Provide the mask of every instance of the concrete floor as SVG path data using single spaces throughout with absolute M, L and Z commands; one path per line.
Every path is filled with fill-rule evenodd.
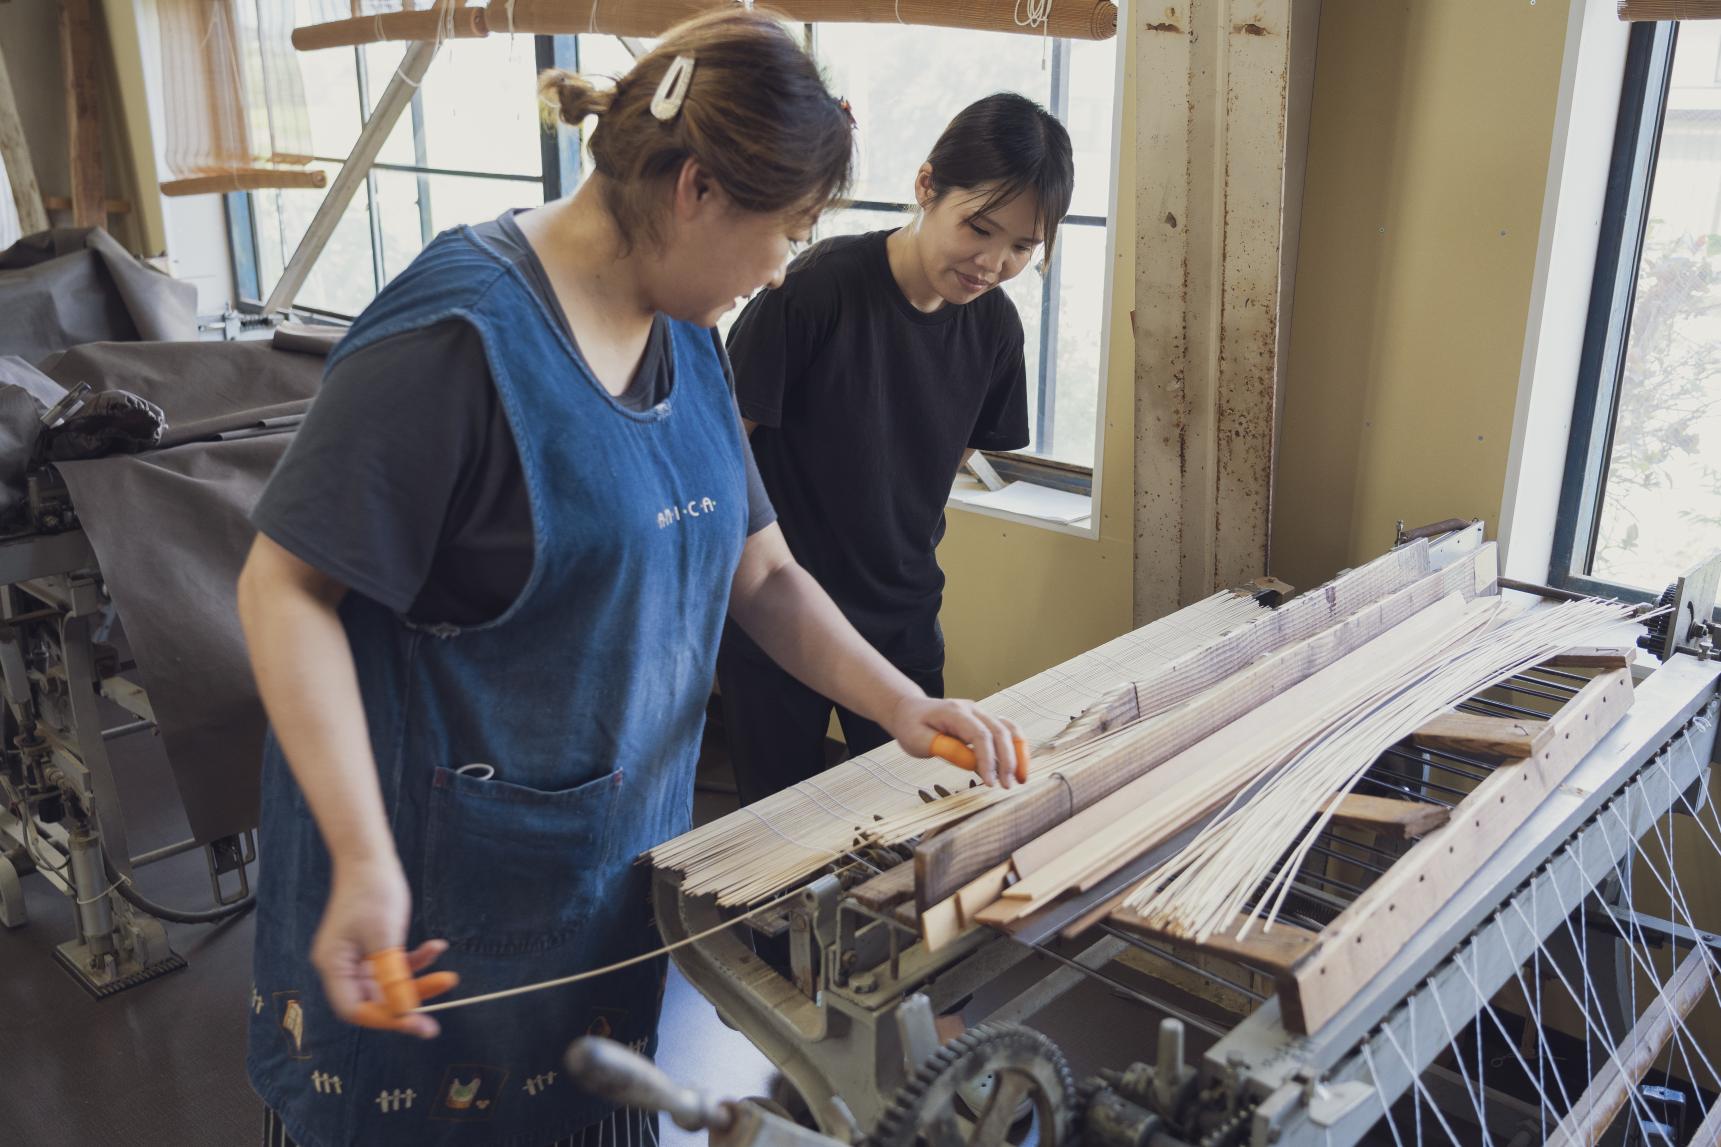
M 253 924 L 249 915 L 217 926 L 167 925 L 172 945 L 190 964 L 183 970 L 101 1001 L 93 999 L 53 960 L 53 947 L 73 934 L 70 904 L 36 876 L 24 880 L 30 921 L 0 935 L 0 1143 L 46 1147 L 118 1144 L 184 1147 L 246 1147 L 257 1139 L 261 1109 L 245 1078 L 243 1064 Z M 672 975 L 665 1002 L 660 1063 L 671 1075 L 724 1097 L 767 1094 L 772 1076 L 770 1064 L 746 1039 L 722 1025 L 712 1008 L 677 973 Z M 1063 1046 L 1080 1074 L 1150 1056 L 1156 1013 L 1089 981 L 1035 1024 Z M 134 854 L 162 846 L 189 835 L 164 757 L 153 740 L 136 737 L 113 745 Z M 139 887 L 157 902 L 192 909 L 209 904 L 209 885 L 202 850 L 140 869 Z M 1035 956 L 975 1002 L 980 1013 L 1054 965 Z M 709 747 L 701 768 L 701 789 L 724 787 L 729 779 L 722 752 Z M 702 790 L 695 813 L 702 821 L 733 808 L 733 797 Z M 663 1122 L 665 1147 L 689 1147 L 704 1140 Z

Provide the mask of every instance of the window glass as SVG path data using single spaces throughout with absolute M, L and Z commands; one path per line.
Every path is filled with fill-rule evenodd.
M 1721 544 L 1721 75 L 1721 24 L 1688 21 L 1679 27 L 1622 370 L 1591 571 L 1594 576 L 1656 592 Z

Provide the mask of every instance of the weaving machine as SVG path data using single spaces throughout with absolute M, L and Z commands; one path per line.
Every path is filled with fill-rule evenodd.
M 1721 1139 L 1719 1055 L 1694 1041 L 1684 1019 L 1700 997 L 1715 997 L 1717 938 L 1697 929 L 1672 864 L 1673 832 L 1714 861 L 1721 828 L 1706 797 L 1721 665 L 1707 659 L 1717 561 L 1675 586 L 1673 607 L 1646 621 L 1583 602 L 1564 624 L 1540 604 L 1503 623 L 1494 551 L 1477 526 L 1416 542 L 1281 604 L 1259 590 L 1217 595 L 994 696 L 987 705 L 1017 720 L 1037 745 L 1034 781 L 1012 794 L 969 788 L 969 776 L 886 748 L 653 850 L 657 921 L 682 973 L 783 1072 L 826 1137 L 870 1144 L 1061 1143 L 1079 1135 L 1089 1147 L 1421 1141 L 1486 1143 L 1667 1141 L 1683 1117 L 1707 1144 Z M 1305 710 L 1310 688 L 1329 698 L 1436 624 L 1460 634 L 1437 672 L 1413 664 L 1393 700 L 1283 748 L 1273 764 L 1171 816 L 1176 777 L 1207 779 L 1247 757 L 1240 738 L 1276 705 Z M 1140 1056 L 1079 1083 L 1052 1041 L 1024 1025 L 1089 976 L 1169 1017 L 1139 1033 Z M 810 1141 L 821 1137 L 749 1103 L 718 1107 L 661 1102 L 686 1126 L 710 1126 L 718 1143 Z M 986 988 L 1033 956 L 1046 973 L 1011 997 Z M 1577 1040 L 1565 1043 L 1540 1020 L 1557 995 L 1577 1017 Z M 969 1000 L 967 1033 L 941 1047 L 933 1020 Z M 1656 1058 L 1692 1085 L 1684 1092 L 1642 1083 Z M 1240 868 L 1226 836 L 1246 829 L 1260 861 Z M 1152 800 L 1117 810 L 1133 786 L 1159 786 Z M 1195 893 L 1203 880 L 1236 890 L 1233 899 Z M 1636 637 L 1659 658 L 1632 665 Z M 1282 795 L 1300 777 L 1307 809 Z M 1487 641 L 1462 636 L 1485 614 Z M 1206 924 L 1185 909 L 1206 903 Z
M 170 422 L 158 446 L 136 453 L 49 462 L 14 436 L 6 437 L 8 469 L 0 515 L 0 927 L 15 928 L 27 923 L 21 877 L 34 873 L 69 901 L 74 935 L 55 949 L 57 960 L 94 996 L 107 996 L 187 965 L 169 946 L 163 922 L 212 923 L 249 909 L 262 723 L 232 605 L 234 583 L 251 536 L 244 519 L 316 389 L 322 359 L 261 343 L 92 343 L 57 358 L 39 380 L 88 381 L 99 395 L 123 387 L 159 406 Z M 190 831 L 185 841 L 133 853 L 120 789 L 115 742 L 140 735 L 159 736 Z M 188 910 L 163 907 L 132 883 L 142 867 L 199 848 L 205 853 L 211 903 Z M 40 420 L 50 427 L 83 397 L 75 388 Z

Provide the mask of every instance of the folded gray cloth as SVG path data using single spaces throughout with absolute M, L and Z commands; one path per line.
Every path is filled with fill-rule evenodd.
M 10 515 L 26 501 L 26 472 L 36 453 L 39 439 L 43 431 L 42 416 L 66 394 L 65 389 L 23 360 L 14 356 L 0 356 L 0 519 Z
M 196 287 L 176 280 L 137 259 L 101 228 L 50 230 L 22 238 L 0 253 L 0 355 L 15 355 L 35 364 L 51 353 L 89 342 L 196 340 Z

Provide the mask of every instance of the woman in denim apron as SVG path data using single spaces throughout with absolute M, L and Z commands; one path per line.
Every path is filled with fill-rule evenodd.
M 430 1015 L 407 1015 L 383 1032 L 349 1022 L 380 995 L 364 957 L 400 946 L 418 971 L 442 958 L 471 996 L 614 964 L 655 946 L 640 851 L 690 826 L 693 771 L 725 612 L 787 669 L 924 754 L 940 731 L 972 744 L 989 784 L 1017 731 L 966 702 L 932 700 L 868 646 L 790 555 L 775 524 L 748 532 L 748 455 L 713 325 L 739 298 L 780 279 L 791 248 L 848 178 L 851 124 L 790 32 L 762 14 L 732 9 L 674 28 L 608 93 L 565 74 L 546 79 L 571 124 L 596 113 L 595 172 L 571 198 L 516 217 L 513 229 L 533 258 L 512 257 L 500 232 L 462 227 L 439 236 L 362 314 L 330 360 L 330 374 L 385 342 L 456 324 L 475 333 L 512 441 L 530 515 L 529 573 L 506 609 L 471 624 L 428 623 L 365 593 L 370 576 L 272 523 L 314 519 L 318 507 L 263 500 L 256 543 L 240 584 L 240 610 L 271 727 L 264 768 L 256 953 L 247 1068 L 268 1109 L 270 1142 L 316 1147 L 535 1147 L 578 1142 L 613 1110 L 561 1076 L 568 1041 L 592 1031 L 652 1051 L 664 968 L 661 959 L 577 985 Z M 645 355 L 662 357 L 672 386 L 643 408 L 624 400 Z M 301 442 L 328 441 L 335 408 L 324 395 Z M 283 492 L 313 460 L 295 444 L 274 483 Z M 356 483 L 367 463 L 366 440 L 391 428 L 371 424 L 349 442 Z M 447 381 L 410 379 L 434 405 Z

